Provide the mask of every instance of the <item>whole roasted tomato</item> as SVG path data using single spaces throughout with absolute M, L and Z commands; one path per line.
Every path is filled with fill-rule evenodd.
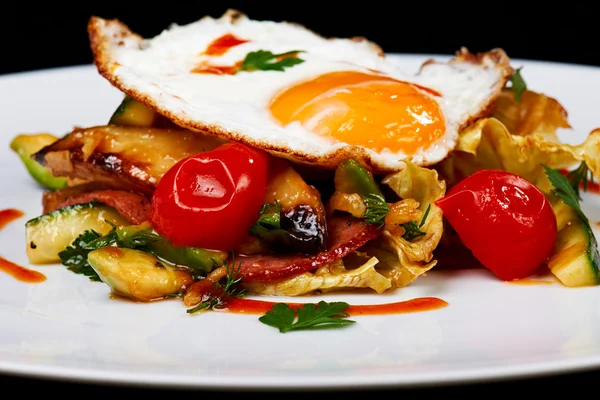
M 503 280 L 512 280 L 524 278 L 533 273 L 548 260 L 554 249 L 557 232 L 557 222 L 551 206 L 542 192 L 534 185 L 520 176 L 502 170 L 481 170 L 464 179 L 449 190 L 446 196 L 436 202 L 439 207 L 464 244 L 482 264 Z
M 226 251 L 233 250 L 247 235 L 249 230 L 256 220 L 263 204 L 266 188 L 268 159 L 266 153 L 254 149 L 239 143 L 226 143 L 213 150 L 193 155 L 178 162 L 162 177 L 152 197 L 151 219 L 154 229 L 177 245 L 198 247 Z

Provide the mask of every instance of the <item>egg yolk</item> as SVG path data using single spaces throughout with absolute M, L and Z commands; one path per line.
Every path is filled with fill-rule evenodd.
M 393 152 L 402 152 L 409 155 L 430 145 L 445 133 L 445 121 L 444 116 L 437 102 L 413 84 L 378 75 L 350 71 L 329 73 L 291 87 L 274 97 L 270 105 L 270 110 L 274 118 L 284 125 L 294 122 L 299 122 L 307 129 L 315 133 L 338 141 L 379 151 L 386 149 Z

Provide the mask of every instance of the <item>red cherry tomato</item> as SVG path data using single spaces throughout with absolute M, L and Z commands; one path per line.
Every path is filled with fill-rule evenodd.
M 217 250 L 229 251 L 236 247 L 247 235 L 249 230 L 258 217 L 265 196 L 267 177 L 267 167 L 268 159 L 266 153 L 259 151 L 238 143 L 226 143 L 213 150 L 194 155 L 180 161 L 167 171 L 160 181 L 152 197 L 151 210 L 151 222 L 156 231 L 170 240 L 176 245 L 198 247 Z
M 499 170 L 481 170 L 464 179 L 449 190 L 446 196 L 436 202 L 464 244 L 482 264 L 503 280 L 514 280 L 529 276 L 548 260 L 554 249 L 557 232 L 556 218 L 550 205 L 543 193 L 527 180 L 514 174 Z

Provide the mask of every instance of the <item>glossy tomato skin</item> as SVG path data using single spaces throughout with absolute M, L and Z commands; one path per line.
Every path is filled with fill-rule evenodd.
M 503 280 L 507 281 L 524 278 L 532 274 L 542 266 L 552 254 L 557 236 L 557 222 L 551 206 L 543 193 L 528 181 L 517 175 L 499 170 L 481 170 L 464 179 L 449 190 L 446 196 L 436 202 L 449 222 L 456 231 L 464 244 L 482 264 Z
M 248 234 L 249 229 L 256 221 L 263 203 L 266 189 L 268 159 L 266 153 L 239 143 L 230 142 L 222 145 L 213 150 L 193 155 L 178 162 L 162 177 L 152 197 L 151 210 L 151 221 L 155 230 L 179 246 L 190 246 L 216 250 L 229 251 L 236 247 Z

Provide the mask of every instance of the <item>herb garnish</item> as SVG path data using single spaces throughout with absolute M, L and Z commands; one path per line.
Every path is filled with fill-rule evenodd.
M 260 50 L 248 53 L 242 63 L 237 72 L 243 71 L 250 72 L 260 70 L 266 71 L 270 70 L 275 71 L 284 71 L 284 69 L 304 62 L 305 61 L 295 56 L 302 51 L 296 50 L 278 54 L 275 54 L 270 51 Z
M 520 71 L 524 68 L 522 67 L 516 69 L 510 79 L 511 85 L 514 95 L 515 100 L 520 102 L 522 94 L 526 91 L 527 87 L 526 83 L 521 75 Z
M 354 323 L 356 321 L 345 319 L 348 315 L 345 311 L 349 306 L 346 302 L 334 302 L 328 303 L 322 300 L 317 304 L 307 303 L 295 310 L 285 303 L 277 303 L 272 306 L 272 309 L 258 319 L 263 323 L 276 328 L 282 333 L 294 330 L 311 329 L 317 329 L 333 327 L 340 327 Z
M 560 171 L 550 168 L 542 163 L 542 165 L 548 178 L 554 187 L 555 188 L 550 191 L 557 196 L 566 204 L 573 208 L 585 225 L 589 228 L 590 226 L 588 219 L 582 210 L 579 202 L 580 198 L 578 192 L 573 187 L 572 183 L 567 176 L 563 175 Z
M 582 161 L 579 166 L 575 169 L 567 173 L 566 176 L 575 192 L 580 200 L 581 200 L 579 189 L 583 188 L 584 192 L 587 191 L 588 185 L 589 183 L 593 183 L 593 179 L 594 179 L 592 171 L 588 167 L 585 161 Z
M 362 218 L 363 218 L 366 223 L 371 224 L 377 225 L 377 228 L 380 229 L 385 225 L 385 218 L 389 212 L 390 208 L 388 204 L 382 195 L 373 193 L 369 193 L 368 196 L 361 197 L 366 205 L 366 210 Z
M 124 230 L 118 230 L 116 225 L 107 220 L 105 221 L 113 228 L 104 236 L 94 230 L 86 230 L 81 234 L 68 246 L 62 251 L 58 255 L 63 265 L 73 272 L 87 276 L 93 281 L 101 281 L 100 277 L 91 266 L 86 258 L 91 251 L 104 247 L 114 245 L 121 248 L 127 248 L 147 251 L 151 243 L 160 239 L 160 236 L 152 232 L 152 228 L 148 227 L 136 231 Z
M 405 233 L 402 236 L 405 240 L 410 241 L 414 239 L 425 235 L 426 233 L 420 230 L 425 222 L 427 218 L 430 211 L 431 203 L 427 208 L 419 224 L 418 225 L 415 221 L 411 221 L 401 225 L 405 229 Z
M 239 262 L 236 267 L 234 254 L 232 252 L 231 261 L 224 266 L 226 269 L 226 281 L 223 285 L 219 282 L 214 283 L 215 287 L 220 288 L 216 296 L 208 296 L 209 298 L 201 302 L 196 306 L 187 310 L 187 313 L 195 313 L 202 310 L 206 310 L 216 308 L 220 308 L 223 306 L 225 297 L 236 297 L 240 298 L 245 296 L 249 293 L 247 291 L 238 287 L 238 284 L 242 281 L 242 276 L 239 274 L 242 262 Z
M 101 237 L 102 235 L 94 230 L 87 230 L 81 234 L 68 246 L 58 254 L 62 262 L 67 268 L 69 270 L 77 274 L 81 274 L 88 277 L 91 281 L 102 282 L 99 276 L 89 263 L 87 257 L 88 253 L 92 250 L 87 249 L 88 244 Z

